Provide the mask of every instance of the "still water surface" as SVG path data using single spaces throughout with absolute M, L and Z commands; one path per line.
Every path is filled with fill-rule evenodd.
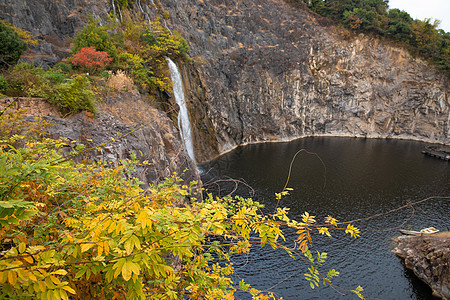
M 274 194 L 281 191 L 286 181 L 290 164 L 297 151 L 301 149 L 316 153 L 317 156 L 301 152 L 292 165 L 292 173 L 288 186 L 295 190 L 281 200 L 280 206 L 290 208 L 290 217 L 299 220 L 302 213 L 307 211 L 321 222 L 328 214 L 340 220 L 353 220 L 389 211 L 410 202 L 414 202 L 432 196 L 450 196 L 449 183 L 450 163 L 420 154 L 426 144 L 409 141 L 345 138 L 315 137 L 301 139 L 287 143 L 269 143 L 243 146 L 199 167 L 203 172 L 202 179 L 212 193 L 224 195 L 235 189 L 235 183 L 225 181 L 229 178 L 242 180 L 247 184 L 239 184 L 234 194 L 249 196 L 264 204 L 266 213 L 273 212 L 276 202 Z M 356 239 L 338 233 L 332 239 L 314 235 L 314 249 L 329 253 L 324 271 L 334 267 L 341 275 L 333 282 L 343 288 L 352 289 L 361 284 L 366 295 L 380 299 L 432 299 L 431 290 L 402 265 L 401 260 L 391 253 L 392 245 L 390 238 L 398 234 L 397 229 L 385 230 L 391 228 L 420 229 L 424 227 L 434 226 L 442 231 L 450 230 L 450 201 L 446 199 L 435 199 L 416 206 L 413 217 L 411 209 L 406 209 L 381 217 L 355 224 L 362 230 L 361 237 Z M 261 290 L 269 289 L 283 299 L 358 299 L 353 295 L 343 295 L 329 287 L 311 290 L 304 276 L 307 266 L 300 260 L 293 260 L 281 251 L 276 251 L 267 246 L 261 248 L 256 245 L 250 255 L 232 258 L 237 273 L 233 278 L 236 283 L 242 279 Z M 287 231 L 287 239 L 293 241 L 296 237 L 294 231 Z M 237 293 L 238 299 L 249 299 L 247 295 Z

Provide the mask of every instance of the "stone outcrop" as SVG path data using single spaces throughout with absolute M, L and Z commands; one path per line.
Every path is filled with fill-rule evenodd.
M 19 109 L 27 109 L 27 116 L 41 116 L 43 120 L 50 122 L 52 126 L 47 129 L 51 137 L 56 138 L 62 137 L 74 141 L 72 148 L 81 143 L 88 148 L 110 142 L 101 148 L 90 151 L 77 158 L 79 161 L 85 159 L 104 162 L 116 166 L 121 165 L 121 160 L 130 159 L 133 155 L 141 162 L 147 160 L 150 164 L 143 166 L 139 166 L 135 175 L 146 184 L 157 184 L 175 172 L 179 174 L 186 173 L 183 177 L 186 181 L 199 180 L 199 176 L 193 163 L 188 157 L 177 131 L 172 122 L 163 112 L 159 111 L 148 104 L 143 96 L 136 93 L 127 93 L 123 92 L 112 96 L 106 96 L 100 106 L 99 113 L 95 116 L 85 113 L 80 113 L 64 118 L 59 114 L 59 110 L 42 99 L 19 98 L 12 108 Z M 12 99 L 5 99 L 0 100 L 0 109 L 10 103 Z
M 397 245 L 393 251 L 396 255 L 404 259 L 405 266 L 413 271 L 417 277 L 418 277 L 432 288 L 434 296 L 439 297 L 446 300 L 450 298 L 450 232 L 446 232 L 437 234 L 418 236 L 400 236 L 394 239 Z
M 70 42 L 77 32 L 81 30 L 87 22 L 89 15 L 104 22 L 108 19 L 110 1 L 104 0 L 64 0 L 60 1 L 36 0 L 0 0 L 0 19 L 5 20 L 17 26 L 28 31 L 36 38 L 39 43 L 37 46 L 32 46 L 30 50 L 25 54 L 24 59 L 34 62 L 36 65 L 45 64 L 53 65 L 62 59 L 70 55 Z

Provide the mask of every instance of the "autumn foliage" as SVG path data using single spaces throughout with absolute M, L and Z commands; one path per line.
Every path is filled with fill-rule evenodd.
M 360 232 L 357 228 L 328 216 L 321 225 L 306 211 L 298 222 L 289 218 L 287 208 L 279 208 L 271 215 L 262 215 L 259 209 L 261 205 L 251 199 L 235 198 L 217 198 L 209 195 L 201 202 L 195 200 L 195 183 L 186 186 L 176 174 L 160 184 L 144 190 L 139 186 L 139 181 L 132 176 L 137 161 L 124 161 L 122 166 L 107 169 L 102 163 L 75 163 L 70 159 L 84 151 L 81 144 L 67 157 L 62 155 L 61 149 L 74 143 L 64 140 L 25 141 L 26 147 L 14 147 L 13 144 L 25 137 L 17 134 L 10 137 L 0 135 L 0 299 L 233 299 L 236 291 L 248 292 L 255 299 L 275 299 L 274 295 L 251 288 L 245 281 L 235 282 L 232 278 L 234 268 L 230 256 L 250 252 L 252 244 L 265 245 L 285 251 L 294 258 L 303 260 L 308 268 L 305 277 L 312 289 L 320 285 L 332 285 L 331 280 L 340 273 L 332 269 L 327 272 L 319 271 L 328 254 L 310 252 L 312 231 L 327 235 L 334 230 L 343 230 L 356 238 Z M 284 239 L 283 228 L 296 229 L 298 236 L 291 249 L 279 242 Z M 277 199 L 289 194 L 289 188 L 276 195 Z M 362 288 L 358 287 L 352 292 L 361 297 Z M 0 115 L 0 129 L 5 125 Z M 186 196 L 190 196 L 193 203 L 187 203 Z M 142 166 L 148 166 L 148 162 L 143 161 Z
M 76 66 L 83 67 L 89 70 L 96 71 L 100 68 L 104 67 L 111 62 L 112 62 L 113 58 L 109 56 L 107 52 L 103 51 L 97 51 L 94 47 L 90 46 L 92 47 L 87 47 L 81 48 L 81 50 L 74 55 L 72 60 L 72 64 Z

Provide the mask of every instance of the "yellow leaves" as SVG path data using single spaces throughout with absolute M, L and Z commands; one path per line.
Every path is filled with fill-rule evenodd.
M 349 233 L 351 236 L 352 237 L 356 238 L 360 236 L 360 234 L 359 236 L 360 230 L 356 227 L 350 224 L 348 224 L 346 230 L 345 228 L 345 233 Z
M 328 215 L 325 219 L 325 222 L 330 224 L 334 226 L 335 227 L 339 226 L 338 225 L 337 223 L 339 222 L 338 220 Z
M 80 221 L 74 218 L 66 218 L 64 221 L 65 225 L 69 227 L 75 227 L 79 225 L 80 223 Z
M 153 222 L 152 221 L 149 217 L 149 210 L 142 210 L 140 214 L 138 216 L 136 220 L 137 225 L 138 224 L 141 224 L 141 228 L 144 229 L 150 229 L 152 225 Z
M 310 235 L 309 230 L 308 228 L 303 228 L 299 230 L 298 229 L 297 234 L 299 234 L 299 236 L 296 241 L 298 244 L 299 242 L 299 248 L 303 253 L 307 250 L 308 244 L 312 242 L 312 239 Z
M 44 282 L 40 281 L 38 283 L 38 287 L 37 291 L 45 292 L 46 290 L 46 284 Z
M 63 269 L 58 269 L 60 270 L 57 270 L 53 272 L 51 272 L 51 274 L 60 275 L 65 276 L 63 275 L 67 275 L 68 272 L 67 271 Z
M 329 231 L 327 227 L 319 227 L 318 230 L 320 234 L 325 234 L 330 237 L 331 237 L 331 233 L 330 235 Z
M 74 289 L 69 286 L 65 285 L 67 286 L 62 287 L 62 289 L 70 293 L 75 295 L 76 293 Z
M 87 251 L 96 245 L 93 243 L 83 243 L 82 245 L 81 243 L 80 249 L 81 247 L 81 251 L 82 253 Z
M 22 242 L 23 243 L 20 243 L 18 247 L 19 253 L 21 253 L 25 252 L 26 248 L 26 244 Z
M 97 257 L 100 257 L 104 252 L 107 256 L 109 254 L 110 246 L 109 248 L 109 243 L 106 241 L 101 242 L 97 243 L 98 248 L 97 249 Z
M 290 188 L 285 188 L 282 192 L 278 193 L 275 193 L 276 199 L 276 200 L 280 200 L 282 197 L 283 196 L 289 195 L 289 191 L 291 191 L 294 189 Z
M 123 223 L 125 223 L 125 220 L 121 220 L 121 222 L 119 222 L 115 223 L 115 232 L 116 234 L 120 234 L 124 232 L 125 228 L 125 227 Z
M 56 287 L 51 277 L 57 278 L 53 276 L 48 276 L 50 277 L 46 277 L 44 280 L 46 287 L 50 289 L 55 289 Z
M 125 241 L 124 245 L 125 249 L 127 255 L 130 255 L 132 252 L 134 248 L 135 248 L 139 250 L 141 249 L 141 245 L 139 239 L 136 235 L 132 235 L 129 239 Z
M 62 284 L 61 283 L 61 282 L 59 278 L 53 275 L 51 275 L 49 276 L 51 281 L 56 285 Z
M 28 273 L 28 278 L 32 281 L 37 281 L 37 277 L 33 274 L 35 273 L 29 272 Z
M 17 282 L 17 274 L 15 270 L 9 270 L 7 274 L 7 279 L 10 285 L 14 286 Z
M 107 233 L 109 234 L 113 232 L 115 230 L 117 223 L 113 221 L 112 221 L 108 228 L 108 229 Z
M 8 271 L 0 271 L 0 284 L 2 284 L 6 283 L 7 279 Z
M 302 219 L 303 222 L 308 225 L 312 224 L 316 222 L 315 217 L 316 216 L 310 216 L 308 212 L 305 212 L 305 213 L 301 215 Z
M 119 274 L 121 274 L 124 280 L 127 281 L 131 279 L 132 274 L 139 275 L 140 271 L 140 269 L 139 265 L 135 263 L 130 259 L 124 258 L 122 258 L 117 261 L 113 267 L 113 271 L 115 268 L 114 277 L 115 278 L 117 278 Z

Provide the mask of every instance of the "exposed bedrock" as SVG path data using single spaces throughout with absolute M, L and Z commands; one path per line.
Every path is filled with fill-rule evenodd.
M 422 60 L 414 58 L 404 50 L 367 36 L 351 34 L 312 14 L 299 3 L 293 4 L 283 0 L 159 0 L 162 9 L 169 12 L 168 27 L 181 32 L 188 42 L 193 63 L 181 66 L 193 131 L 196 156 L 199 162 L 207 160 L 240 144 L 273 140 L 286 140 L 309 135 L 332 135 L 403 138 L 450 144 L 450 126 L 449 77 Z M 0 17 L 34 33 L 45 45 L 35 51 L 35 57 L 45 60 L 66 56 L 70 39 L 85 23 L 88 12 L 104 21 L 112 8 L 112 1 L 74 0 L 48 1 L 26 0 L 0 0 Z M 151 18 L 156 17 L 156 6 L 149 1 L 135 1 L 135 12 L 143 11 Z
M 135 157 L 139 162 L 148 161 L 148 164 L 138 166 L 137 171 L 134 175 L 146 184 L 157 184 L 175 172 L 180 175 L 184 172 L 183 178 L 188 182 L 200 179 L 194 164 L 189 158 L 179 137 L 177 130 L 170 119 L 162 112 L 155 109 L 146 102 L 145 98 L 138 94 L 124 93 L 104 97 L 96 116 L 85 113 L 79 113 L 75 115 L 63 118 L 59 114 L 59 110 L 42 99 L 19 98 L 12 108 L 27 110 L 26 114 L 30 116 L 41 116 L 43 120 L 50 122 L 52 126 L 47 129 L 51 137 L 56 138 L 62 137 L 73 141 L 72 148 L 81 143 L 89 148 L 107 143 L 103 146 L 88 152 L 77 158 L 78 162 L 84 159 L 104 162 L 114 166 L 120 166 L 123 160 Z M 0 101 L 0 110 L 13 100 L 5 98 Z M 70 147 L 65 150 L 72 150 Z
M 432 288 L 434 296 L 444 299 L 450 299 L 450 271 L 449 267 L 450 263 L 450 232 L 445 232 L 426 236 L 400 236 L 394 239 L 396 246 L 393 252 L 404 260 L 405 266 L 413 271 L 417 277 L 418 277 Z
M 299 5 L 295 6 L 280 0 L 268 0 L 228 1 L 166 0 L 161 2 L 170 13 L 172 26 L 182 32 L 189 42 L 198 74 L 195 79 L 200 87 L 192 93 L 204 90 L 204 106 L 213 128 L 196 128 L 197 136 L 213 131 L 216 139 L 209 152 L 209 157 L 243 143 L 272 140 L 285 140 L 308 135 L 334 135 L 408 138 L 449 144 L 450 131 L 449 122 L 450 115 L 448 94 L 449 78 L 419 59 L 414 59 L 404 50 L 390 46 L 375 39 L 361 35 L 345 37 L 336 27 L 329 25 L 322 26 L 323 20 L 318 20 Z M 194 120 L 199 103 L 192 100 L 191 115 Z

